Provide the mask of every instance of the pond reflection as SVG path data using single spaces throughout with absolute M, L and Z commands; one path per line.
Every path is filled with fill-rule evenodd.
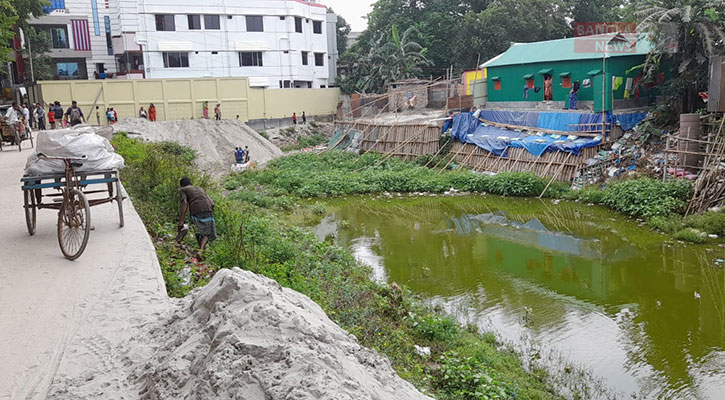
M 725 270 L 714 263 L 716 258 L 725 258 L 722 248 L 685 245 L 666 241 L 664 237 L 604 209 L 577 204 L 478 196 L 449 198 L 419 198 L 388 200 L 356 199 L 329 202 L 328 208 L 333 210 L 318 228 L 320 239 L 331 235 L 373 269 L 374 279 L 401 283 L 454 313 L 461 321 L 475 323 L 515 343 L 531 340 L 564 355 L 567 359 L 590 368 L 627 397 L 632 393 L 649 398 L 725 398 Z

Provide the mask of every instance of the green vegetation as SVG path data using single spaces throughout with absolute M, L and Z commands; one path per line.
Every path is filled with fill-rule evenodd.
M 441 193 L 453 189 L 470 192 L 483 192 L 507 196 L 539 196 L 548 182 L 529 173 L 504 173 L 493 176 L 472 173 L 467 170 L 459 169 L 442 173 L 422 166 L 392 158 L 387 159 L 378 154 L 369 153 L 359 156 L 350 153 L 333 151 L 321 154 L 298 154 L 273 161 L 264 169 L 230 176 L 225 185 L 226 189 L 233 190 L 241 187 L 269 193 L 273 196 L 282 195 L 291 195 L 305 198 L 388 192 L 422 192 Z M 555 183 L 547 193 L 558 193 L 563 190 L 563 186 Z
M 379 169 L 372 166 L 382 160 L 380 156 L 370 155 L 359 158 L 343 153 L 331 153 L 321 157 L 300 155 L 278 160 L 268 169 L 235 176 L 227 184 L 228 188 L 244 188 L 226 196 L 206 177 L 192 168 L 193 152 L 173 144 L 156 144 L 137 142 L 119 134 L 112 141 L 118 152 L 126 158 L 127 166 L 122 176 L 125 186 L 154 241 L 169 294 L 183 297 L 190 289 L 206 284 L 215 270 L 237 266 L 273 278 L 282 285 L 308 295 L 322 307 L 330 318 L 358 338 L 361 344 L 376 349 L 388 357 L 398 373 L 421 389 L 441 399 L 544 399 L 561 397 L 547 385 L 547 372 L 539 368 L 527 373 L 518 356 L 488 335 L 482 335 L 471 329 L 462 329 L 451 319 L 434 314 L 406 291 L 395 286 L 379 285 L 369 279 L 370 271 L 356 262 L 350 253 L 330 243 L 320 242 L 309 232 L 288 222 L 289 212 L 319 217 L 324 207 L 294 205 L 288 195 L 325 193 L 329 189 L 345 193 L 343 181 L 324 187 L 314 175 L 327 173 L 322 166 L 329 162 L 336 174 L 366 165 L 368 172 L 359 171 L 351 181 L 358 190 L 422 186 L 425 179 L 434 179 L 433 189 L 445 190 L 448 185 L 461 187 L 475 184 L 497 186 L 480 176 L 463 172 L 454 172 L 438 175 L 424 168 L 396 161 L 384 161 Z M 190 176 L 196 185 L 204 187 L 216 202 L 215 215 L 219 237 L 207 250 L 204 264 L 194 264 L 193 238 L 179 245 L 173 240 L 178 212 L 178 181 L 183 176 Z M 526 174 L 509 176 L 512 181 L 531 182 L 532 178 Z M 420 355 L 414 345 L 430 347 L 430 355 Z M 361 186 L 365 177 L 376 178 L 372 186 Z M 395 182 L 407 174 L 415 175 L 403 183 Z
M 328 138 L 321 134 L 316 134 L 309 136 L 305 137 L 301 137 L 297 139 L 297 144 L 285 146 L 280 149 L 284 152 L 288 152 L 307 148 L 317 146 L 324 143 L 328 143 Z

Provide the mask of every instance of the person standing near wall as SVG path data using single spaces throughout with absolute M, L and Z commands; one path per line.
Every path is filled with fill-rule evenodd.
M 100 118 L 100 113 L 99 106 L 96 106 L 95 113 L 97 124 L 99 126 L 101 125 Z
M 39 131 L 40 130 L 46 130 L 45 117 L 45 111 L 43 107 L 40 103 L 36 104 L 35 114 L 37 121 Z
M 208 102 L 204 100 L 202 105 L 203 107 L 202 113 L 202 117 L 205 119 L 209 119 L 208 106 Z
M 65 116 L 67 121 L 71 127 L 82 123 L 86 121 L 82 111 L 77 105 L 77 103 L 74 99 L 70 108 L 66 111 Z
M 145 119 L 149 118 L 148 117 L 147 113 L 143 106 L 141 106 L 139 112 L 139 118 Z
M 553 100 L 553 80 L 551 76 L 547 75 L 545 78 L 544 83 L 544 99 L 545 101 L 549 101 Z
M 305 111 L 303 111 L 302 116 L 302 124 L 305 124 L 306 126 L 306 120 L 307 122 Z
M 215 115 L 215 119 L 218 121 L 222 120 L 221 119 L 221 113 L 220 104 L 217 104 L 215 107 L 214 111 Z
M 48 116 L 48 120 L 50 127 L 52 130 L 56 129 L 56 124 L 54 108 L 54 104 L 50 103 L 52 104 L 49 107 Z
M 293 113 L 292 117 L 292 121 L 294 125 L 297 125 L 297 118 L 296 113 Z
M 156 121 L 156 109 L 153 103 L 152 102 L 149 106 L 148 110 L 149 120 L 153 122 L 154 121 Z

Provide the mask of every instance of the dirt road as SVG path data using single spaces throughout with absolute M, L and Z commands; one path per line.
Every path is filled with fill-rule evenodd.
M 8 147 L 0 155 L 0 285 L 0 399 L 31 399 L 64 398 L 64 385 L 71 381 L 99 379 L 107 389 L 104 397 L 122 398 L 125 390 L 122 358 L 113 353 L 117 343 L 130 340 L 140 327 L 156 319 L 170 306 L 152 243 L 130 201 L 124 201 L 126 227 L 119 229 L 116 203 L 93 207 L 91 211 L 93 229 L 85 253 L 76 261 L 66 261 L 59 250 L 56 233 L 57 211 L 39 210 L 36 236 L 28 236 L 24 220 L 20 180 L 29 150 L 20 153 Z

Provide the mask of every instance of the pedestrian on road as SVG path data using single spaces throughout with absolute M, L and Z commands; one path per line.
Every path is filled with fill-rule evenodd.
M 216 240 L 216 234 L 215 221 L 213 216 L 214 202 L 206 193 L 202 188 L 193 186 L 190 178 L 185 177 L 180 180 L 181 192 L 181 213 L 178 225 L 179 232 L 184 228 L 184 223 L 187 211 L 189 211 L 191 221 L 194 225 L 196 238 L 202 252 L 204 251 L 209 241 Z
M 214 111 L 215 115 L 215 118 L 217 121 L 221 120 L 221 115 L 222 117 L 220 106 L 220 104 L 217 104 L 215 107 Z
M 37 108 L 38 107 L 37 103 L 32 103 L 30 108 L 31 126 L 34 129 L 38 129 Z
M 45 117 L 45 111 L 43 107 L 40 103 L 36 103 L 36 109 L 35 114 L 37 119 L 38 129 L 41 130 L 46 130 Z
M 71 107 L 67 110 L 65 114 L 66 120 L 70 125 L 71 127 L 82 123 L 86 121 L 82 111 L 77 105 L 77 102 L 73 99 Z
M 156 121 L 156 109 L 153 103 L 152 102 L 149 106 L 148 110 L 149 120 L 153 122 L 154 121 Z
M 62 128 L 63 126 L 63 115 L 64 111 L 62 106 L 60 102 L 56 100 L 54 104 L 53 113 L 54 111 L 54 118 L 57 124 Z
M 303 111 L 302 116 L 302 124 L 305 124 L 306 126 L 306 120 L 307 122 L 305 111 Z
M 31 127 L 31 120 L 32 120 L 30 111 L 26 103 L 23 103 L 22 110 L 23 115 L 26 129 L 29 131 Z
M 292 120 L 293 124 L 296 125 L 297 123 L 297 118 L 296 113 L 293 113 Z

